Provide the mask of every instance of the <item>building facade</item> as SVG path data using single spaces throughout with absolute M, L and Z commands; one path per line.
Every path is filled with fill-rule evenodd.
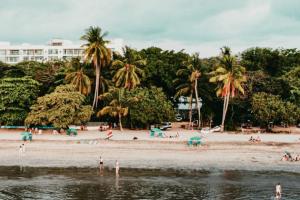
M 26 44 L 16 45 L 12 45 L 8 42 L 0 42 L 0 61 L 10 64 L 15 64 L 19 62 L 26 61 L 33 61 L 44 62 L 54 60 L 69 60 L 72 58 L 78 58 L 83 59 L 84 48 L 79 44 L 73 44 L 71 41 L 59 39 L 54 39 L 49 41 L 47 45 L 34 45 Z M 121 51 L 123 44 L 122 40 L 117 39 L 110 42 L 107 48 L 111 48 L 114 51 Z

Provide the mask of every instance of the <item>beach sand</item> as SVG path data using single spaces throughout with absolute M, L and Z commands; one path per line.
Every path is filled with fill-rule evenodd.
M 293 154 L 300 154 L 300 134 L 259 134 L 263 142 L 257 143 L 248 142 L 251 134 L 239 134 L 221 133 L 205 134 L 203 137 L 204 145 L 196 147 L 188 147 L 186 143 L 189 138 L 200 134 L 196 131 L 182 130 L 165 131 L 167 135 L 175 135 L 179 132 L 179 138 L 150 138 L 148 131 L 140 131 L 126 130 L 122 132 L 116 130 L 112 131 L 114 135 L 111 140 L 104 140 L 107 132 L 89 131 L 79 132 L 79 136 L 53 135 L 49 133 L 40 135 L 33 135 L 33 142 L 25 142 L 26 148 L 26 152 L 19 160 L 19 145 L 23 143 L 20 139 L 20 131 L 14 130 L 0 130 L 0 166 L 15 166 L 21 164 L 25 166 L 36 167 L 97 167 L 100 155 L 104 160 L 105 167 L 113 167 L 115 160 L 118 160 L 121 168 L 171 169 L 182 170 L 273 170 L 295 172 L 300 172 L 300 162 L 286 162 L 280 160 L 285 151 L 289 151 Z M 133 137 L 138 137 L 138 140 L 132 140 Z M 258 134 L 252 134 L 255 138 Z

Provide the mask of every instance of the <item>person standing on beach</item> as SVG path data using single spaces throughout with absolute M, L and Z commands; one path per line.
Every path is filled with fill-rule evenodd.
M 25 144 L 23 142 L 22 147 L 22 153 L 25 154 L 26 148 L 25 149 Z
M 275 185 L 276 199 L 280 199 L 281 197 L 282 189 L 280 183 L 277 183 L 276 187 Z
M 119 176 L 119 162 L 116 160 L 115 164 L 116 176 Z
M 99 166 L 100 174 L 103 174 L 104 167 L 104 163 L 102 157 L 100 156 Z
M 23 149 L 21 144 L 19 147 L 19 160 L 21 158 L 23 154 Z

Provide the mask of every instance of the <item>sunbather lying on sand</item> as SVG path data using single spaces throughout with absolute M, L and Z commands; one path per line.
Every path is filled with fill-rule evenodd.
M 261 142 L 261 140 L 259 136 L 256 137 L 258 138 L 254 138 L 252 135 L 249 140 L 251 142 Z
M 163 134 L 164 138 L 178 138 L 179 137 L 179 133 L 177 131 L 176 135 L 171 135 L 169 136 L 164 133 Z

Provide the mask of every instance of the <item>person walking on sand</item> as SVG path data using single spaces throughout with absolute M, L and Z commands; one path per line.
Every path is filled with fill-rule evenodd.
M 282 188 L 281 187 L 280 183 L 277 183 L 276 187 L 275 185 L 276 199 L 281 199 Z
M 116 169 L 115 173 L 116 171 L 116 176 L 119 176 L 119 163 L 116 159 L 115 166 L 115 171 Z

